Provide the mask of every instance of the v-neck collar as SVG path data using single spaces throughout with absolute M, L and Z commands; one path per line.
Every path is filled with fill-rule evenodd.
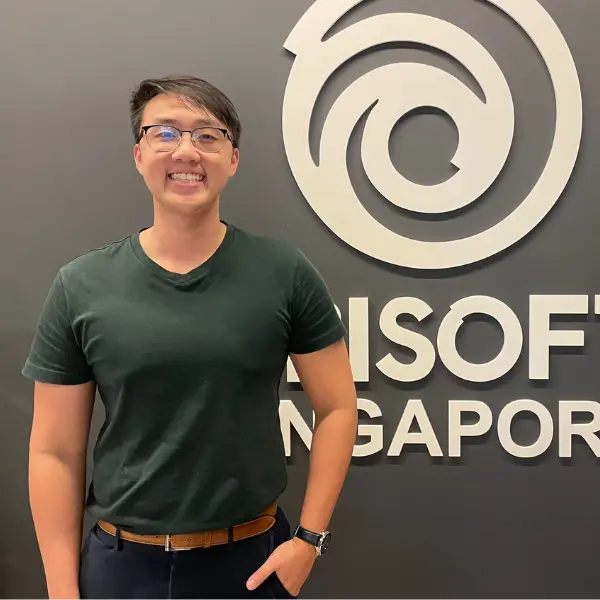
M 224 238 L 221 243 L 212 255 L 205 261 L 187 273 L 183 274 L 170 271 L 161 266 L 147 255 L 142 246 L 140 240 L 140 234 L 149 227 L 144 227 L 130 237 L 131 246 L 134 253 L 141 263 L 162 278 L 167 280 L 175 284 L 186 286 L 199 281 L 207 277 L 215 268 L 232 242 L 235 234 L 235 227 L 224 221 L 220 221 L 226 226 L 226 230 Z

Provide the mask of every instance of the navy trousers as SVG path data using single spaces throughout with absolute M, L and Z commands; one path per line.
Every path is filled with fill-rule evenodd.
M 291 538 L 290 524 L 280 507 L 276 515 L 276 522 L 270 530 L 257 536 L 231 544 L 181 551 L 166 551 L 164 547 L 139 544 L 106 533 L 96 525 L 89 532 L 82 547 L 80 574 L 80 598 L 162 598 L 292 598 L 274 573 L 260 587 L 251 592 L 246 587 L 247 580 L 264 562 L 277 546 Z

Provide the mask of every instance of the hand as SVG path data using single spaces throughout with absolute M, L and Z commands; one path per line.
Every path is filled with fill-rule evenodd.
M 291 595 L 298 596 L 303 585 L 311 572 L 317 557 L 316 548 L 305 542 L 295 537 L 280 545 L 275 550 L 265 562 L 250 578 L 247 583 L 247 588 L 252 591 L 259 586 L 274 572 L 284 587 Z

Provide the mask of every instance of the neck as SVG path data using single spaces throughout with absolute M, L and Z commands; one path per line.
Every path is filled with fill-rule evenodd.
M 218 201 L 206 211 L 192 214 L 184 214 L 166 210 L 155 202 L 154 217 L 153 225 L 140 234 L 140 241 L 145 251 L 153 260 L 174 270 L 188 270 L 200 264 L 209 258 L 217 249 L 223 240 L 226 232 L 226 226 L 220 221 Z

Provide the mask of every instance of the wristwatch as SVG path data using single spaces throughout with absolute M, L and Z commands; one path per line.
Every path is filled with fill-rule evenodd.
M 314 546 L 318 556 L 320 556 L 328 550 L 331 538 L 331 533 L 328 531 L 317 533 L 310 531 L 298 525 L 294 533 L 294 537 L 297 537 L 309 544 Z

